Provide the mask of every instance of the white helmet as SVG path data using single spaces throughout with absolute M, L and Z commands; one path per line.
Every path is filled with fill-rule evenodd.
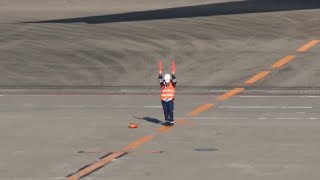
M 165 82 L 168 83 L 169 83 L 171 78 L 170 74 L 165 74 L 164 77 Z

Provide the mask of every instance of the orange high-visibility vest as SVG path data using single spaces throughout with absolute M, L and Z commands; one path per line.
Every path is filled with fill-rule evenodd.
M 173 83 L 169 82 L 168 86 L 162 86 L 161 89 L 161 100 L 165 101 L 166 99 L 171 100 L 173 100 L 175 96 L 175 89 L 172 84 Z

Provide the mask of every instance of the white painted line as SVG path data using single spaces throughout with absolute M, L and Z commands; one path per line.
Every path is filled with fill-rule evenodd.
M 137 106 L 112 106 L 112 108 L 137 108 Z
M 317 120 L 320 118 L 294 118 L 285 117 L 281 118 L 276 118 L 274 119 L 281 120 L 307 120 L 305 119 L 313 120 Z
M 271 109 L 279 108 L 278 106 L 218 106 L 219 109 L 266 109 L 273 108 Z
M 283 108 L 294 109 L 312 109 L 314 107 L 285 107 Z
M 197 120 L 239 120 L 248 119 L 250 118 L 245 118 L 229 117 L 178 117 L 175 119 L 182 119 Z
M 241 118 L 233 117 L 176 117 L 176 119 L 180 119 L 197 120 L 246 120 L 250 119 L 253 120 L 257 118 L 255 117 L 245 117 Z M 313 117 L 309 118 L 304 118 L 288 117 L 274 117 L 268 118 L 262 117 L 258 117 L 259 120 L 266 120 L 270 119 L 283 120 L 302 120 L 307 119 L 312 120 L 316 120 L 320 119 L 320 118 Z
M 162 106 L 142 106 L 145 108 L 162 108 Z
M 304 119 L 306 118 L 275 118 L 278 120 L 299 120 Z
M 105 108 L 105 106 L 58 106 L 58 108 Z
M 281 97 L 285 98 L 288 97 L 293 98 L 291 97 L 295 98 L 297 97 L 308 98 L 319 98 L 320 96 L 313 96 L 297 95 L 285 95 L 287 96 L 279 95 L 257 95 L 255 96 L 251 95 L 253 96 L 249 95 L 242 95 L 237 97 L 248 98 L 277 98 Z
M 162 108 L 162 106 L 114 106 L 111 108 L 122 108 L 126 109 L 131 108 L 135 109 L 138 108 L 154 108 L 159 109 L 157 108 Z
M 313 107 L 294 107 L 278 106 L 218 106 L 219 109 L 310 109 Z

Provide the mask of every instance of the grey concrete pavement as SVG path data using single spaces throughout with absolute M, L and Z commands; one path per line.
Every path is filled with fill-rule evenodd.
M 178 96 L 175 113 L 177 119 L 184 118 L 195 124 L 187 125 L 178 124 L 168 132 L 160 133 L 156 131 L 161 125 L 137 118 L 146 117 L 163 120 L 162 110 L 158 101 L 158 96 L 148 95 L 134 96 L 130 95 L 124 96 L 113 95 L 103 96 L 88 95 L 74 96 L 67 95 L 47 96 L 17 96 L 13 95 L 1 97 L 1 164 L 1 179 L 60 179 L 84 166 L 94 162 L 98 158 L 110 152 L 117 151 L 139 138 L 148 135 L 155 135 L 154 139 L 135 149 L 136 153 L 132 153 L 113 161 L 84 179 L 158 179 L 169 178 L 180 179 L 209 178 L 230 179 L 299 179 L 303 178 L 314 179 L 319 176 L 317 169 L 320 157 L 318 153 L 320 136 L 317 135 L 320 124 L 319 105 L 319 97 L 295 96 L 284 97 L 252 96 L 238 96 L 222 103 L 218 103 L 216 107 L 205 112 L 196 117 L 189 118 L 185 115 L 198 106 L 210 100 L 214 101 L 215 96 Z M 126 126 L 131 122 L 139 123 L 140 127 L 136 129 L 130 129 Z M 100 151 L 100 153 L 76 153 L 79 151 Z M 195 149 L 211 149 L 215 151 L 199 151 Z M 164 151 L 164 153 L 147 153 L 151 151 Z

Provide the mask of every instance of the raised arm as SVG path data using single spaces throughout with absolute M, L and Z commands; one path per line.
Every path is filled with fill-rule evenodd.
M 171 78 L 172 76 L 172 83 L 174 87 L 176 86 L 177 82 L 175 74 L 172 74 Z
M 159 82 L 161 86 L 164 80 L 162 74 L 159 74 Z

